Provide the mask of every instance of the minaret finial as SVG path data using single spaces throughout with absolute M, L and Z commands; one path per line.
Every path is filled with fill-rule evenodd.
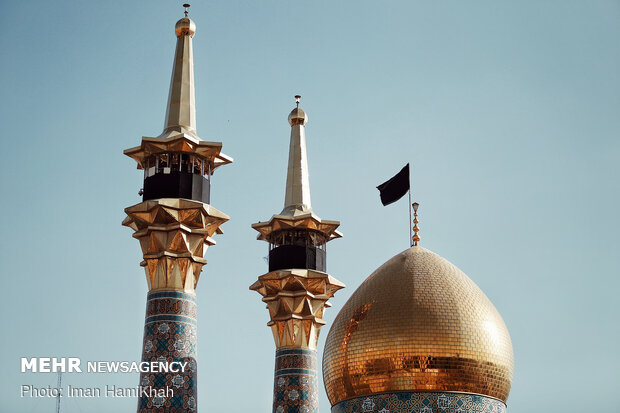
M 185 8 L 184 13 L 185 17 L 188 17 L 189 10 L 188 10 L 190 6 L 190 4 L 186 3 L 182 5 L 184 6 L 183 7 Z
M 417 218 L 418 215 L 417 212 L 419 205 L 420 204 L 416 202 L 412 204 L 412 205 L 414 212 L 414 217 L 413 224 L 414 224 L 413 228 L 414 234 L 412 238 L 412 244 L 413 246 L 417 246 L 420 240 L 420 238 L 418 234 L 419 230 L 418 224 L 419 222 Z
M 295 95 L 296 105 L 297 108 L 299 108 L 300 101 L 301 97 L 301 95 Z

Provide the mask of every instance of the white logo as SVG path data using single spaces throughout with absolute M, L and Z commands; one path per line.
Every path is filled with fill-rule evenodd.
M 176 340 L 174 344 L 174 347 L 176 351 L 180 352 L 184 350 L 186 346 L 186 342 L 182 340 Z
M 172 380 L 173 385 L 178 388 L 183 386 L 183 385 L 185 381 L 183 376 L 177 374 L 177 375 L 174 376 Z
M 362 403 L 363 412 L 372 412 L 374 409 L 375 405 L 373 401 L 369 398 L 368 398 L 364 400 L 363 405 Z
M 154 396 L 152 400 L 153 406 L 158 408 L 163 406 L 165 402 L 165 398 L 160 396 L 156 396 L 155 398 Z
M 450 401 L 448 397 L 444 395 L 440 395 L 438 398 L 437 403 L 439 408 L 440 407 L 441 409 L 445 409 L 449 407 Z
M 167 323 L 163 323 L 158 326 L 158 329 L 159 333 L 165 334 L 169 332 L 170 328 Z

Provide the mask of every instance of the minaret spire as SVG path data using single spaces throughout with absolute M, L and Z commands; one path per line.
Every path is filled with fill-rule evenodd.
M 291 127 L 289 155 L 284 208 L 280 214 L 294 216 L 300 213 L 307 213 L 312 211 L 311 205 L 308 164 L 307 155 L 305 133 L 305 126 L 308 120 L 307 116 L 303 110 L 299 108 L 301 95 L 295 95 L 296 106 L 289 115 L 288 120 Z
M 196 137 L 196 122 L 195 95 L 192 39 L 196 30 L 196 24 L 188 17 L 188 12 L 189 4 L 184 4 L 185 10 L 184 12 L 185 16 L 176 23 L 175 28 L 177 39 L 175 55 L 173 66 L 164 130 L 162 136 L 167 135 L 171 132 L 180 132 L 189 134 Z

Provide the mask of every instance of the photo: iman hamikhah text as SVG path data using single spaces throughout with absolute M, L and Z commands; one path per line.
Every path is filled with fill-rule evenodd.
M 85 398 L 108 397 L 117 398 L 128 397 L 139 397 L 143 396 L 151 398 L 156 397 L 162 397 L 169 398 L 174 396 L 174 392 L 172 388 L 168 387 L 162 388 L 155 388 L 148 386 L 124 387 L 119 387 L 112 385 L 106 385 L 103 389 L 99 387 L 76 387 L 69 385 L 65 388 L 51 387 L 52 386 L 42 387 L 36 387 L 32 385 L 21 385 L 21 397 L 38 398 L 44 397 L 53 398 L 61 397 L 74 398 Z

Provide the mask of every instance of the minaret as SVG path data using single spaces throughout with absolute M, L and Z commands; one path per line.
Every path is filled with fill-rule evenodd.
M 122 224 L 135 230 L 133 237 L 139 240 L 143 255 L 141 265 L 145 269 L 148 289 L 143 346 L 142 361 L 180 362 L 187 363 L 184 373 L 141 373 L 140 385 L 149 396 L 141 395 L 138 404 L 138 412 L 195 412 L 197 408 L 197 390 L 196 287 L 202 268 L 207 263 L 203 257 L 208 246 L 216 244 L 212 237 L 215 233 L 222 233 L 220 226 L 230 218 L 210 205 L 210 187 L 212 174 L 218 167 L 232 162 L 231 158 L 221 153 L 222 143 L 202 141 L 196 133 L 192 40 L 196 27 L 194 22 L 186 16 L 189 5 L 185 5 L 185 15 L 175 26 L 177 41 L 164 130 L 159 137 L 143 137 L 140 146 L 125 150 L 124 153 L 137 161 L 138 169 L 144 170 L 144 185 L 140 193 L 143 202 L 125 209 L 127 216 Z M 167 388 L 172 389 L 174 395 L 164 394 Z
M 305 128 L 308 118 L 299 105 L 300 96 L 296 96 L 297 107 L 293 109 L 288 118 L 291 128 L 289 158 L 284 208 L 281 213 L 273 216 L 270 221 L 251 225 L 260 233 L 257 238 L 269 242 L 269 272 L 261 276 L 250 288 L 261 294 L 271 317 L 267 325 L 271 327 L 276 346 L 273 413 L 291 412 L 318 413 L 317 343 L 320 329 L 325 323 L 322 317 L 325 308 L 330 306 L 327 300 L 345 285 L 326 273 L 326 242 L 342 236 L 337 230 L 340 222 L 322 220 L 313 211 L 311 206 L 305 135 Z

